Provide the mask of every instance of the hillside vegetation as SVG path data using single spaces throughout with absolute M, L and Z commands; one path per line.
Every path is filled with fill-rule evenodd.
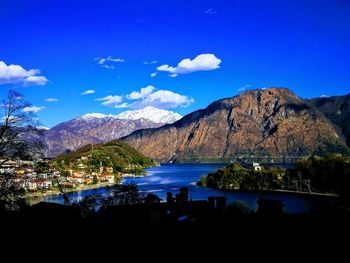
M 113 167 L 114 173 L 141 173 L 143 169 L 154 165 L 154 163 L 149 159 L 124 142 L 116 140 L 105 144 L 90 144 L 83 147 L 74 152 L 58 156 L 58 157 L 53 160 L 60 166 L 70 166 L 74 169 L 78 161 L 86 164 L 87 166 L 88 172 L 97 171 L 102 167 Z

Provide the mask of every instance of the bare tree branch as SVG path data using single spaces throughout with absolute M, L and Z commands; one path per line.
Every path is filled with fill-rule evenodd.
M 14 90 L 9 90 L 6 97 L 1 99 L 0 110 L 0 166 L 5 165 L 11 158 L 24 159 L 30 159 L 41 153 L 42 148 L 43 148 L 41 143 L 34 140 L 31 142 L 25 140 L 24 134 L 33 133 L 38 133 L 38 129 L 32 128 L 38 125 L 34 114 L 25 110 L 32 105 L 25 101 L 23 95 Z M 16 191 L 20 189 L 23 183 L 25 178 L 17 177 L 16 173 L 7 171 L 0 174 L 0 199 L 5 200 L 10 197 L 16 196 Z

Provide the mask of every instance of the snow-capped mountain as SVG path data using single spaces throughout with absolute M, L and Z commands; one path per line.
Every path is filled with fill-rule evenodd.
M 50 128 L 43 126 L 37 126 L 36 129 L 43 130 L 49 130 Z
M 157 123 L 170 124 L 182 118 L 180 114 L 170 111 L 156 108 L 151 106 L 149 106 L 142 109 L 136 110 L 131 110 L 120 113 L 121 114 L 116 115 L 116 117 L 120 119 L 135 120 L 143 118 L 151 121 Z
M 77 118 L 78 119 L 82 119 L 87 121 L 92 120 L 98 119 L 115 118 L 116 116 L 111 114 L 107 115 L 99 113 L 89 113 L 84 115 L 83 115 Z
M 67 151 L 72 151 L 91 143 L 100 143 L 118 139 L 128 135 L 133 132 L 140 129 L 155 128 L 161 127 L 165 124 L 172 123 L 181 118 L 181 115 L 173 112 L 159 109 L 152 107 L 147 107 L 141 110 L 133 110 L 124 112 L 118 115 L 107 115 L 99 113 L 89 113 L 57 125 L 48 130 L 37 127 L 37 129 L 42 130 L 41 134 L 38 138 L 46 147 L 44 151 L 47 157 L 51 157 L 56 156 Z M 32 140 L 30 137 L 28 140 Z
M 165 125 L 160 123 L 155 123 L 147 119 L 129 120 L 118 119 L 114 116 L 104 115 L 87 114 L 69 121 L 61 123 L 48 130 L 42 130 L 42 132 L 38 139 L 46 146 L 44 150 L 44 155 L 48 157 L 53 157 L 68 151 L 73 151 L 85 145 L 92 143 L 102 143 L 118 139 L 140 129 L 155 128 Z M 33 138 L 28 137 L 30 142 Z

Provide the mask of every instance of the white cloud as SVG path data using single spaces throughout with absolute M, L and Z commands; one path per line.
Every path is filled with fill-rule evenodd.
M 46 98 L 45 101 L 48 102 L 58 102 L 58 99 L 56 98 Z
M 246 85 L 245 85 L 237 89 L 239 91 L 244 91 L 251 87 L 252 86 L 248 84 Z
M 146 97 L 148 95 L 152 93 L 155 89 L 153 86 L 150 85 L 144 88 L 140 88 L 142 89 L 139 91 L 134 91 L 128 95 L 127 96 L 128 99 L 133 100 L 142 99 Z
M 102 65 L 103 68 L 109 69 L 113 69 L 116 68 L 112 65 Z
M 168 76 L 174 78 L 178 76 L 178 74 L 176 73 L 172 73 L 174 74 L 171 74 Z
M 81 95 L 94 94 L 95 92 L 95 90 L 87 90 L 83 92 L 79 95 Z
M 159 90 L 149 94 L 144 98 L 138 101 L 132 103 L 128 105 L 128 107 L 136 109 L 143 108 L 147 106 L 151 106 L 162 109 L 165 109 L 181 107 L 186 107 L 193 103 L 194 99 L 188 97 L 168 90 Z
M 106 60 L 109 61 L 121 63 L 126 61 L 125 60 L 120 58 L 112 58 L 110 55 L 109 58 L 108 56 Z
M 130 106 L 133 107 L 138 107 L 139 105 L 142 107 L 148 106 L 152 106 L 165 109 L 168 108 L 186 107 L 188 106 L 194 102 L 194 99 L 188 97 L 168 90 L 159 90 L 155 92 L 150 94 L 144 99 L 140 102 Z
M 111 106 L 115 107 L 118 106 L 119 103 L 122 102 L 122 96 L 114 95 L 116 96 L 111 95 L 107 96 L 103 98 L 94 99 L 97 101 L 103 101 L 101 105 L 107 106 Z
M 23 108 L 23 110 L 21 111 L 25 112 L 29 112 L 36 113 L 44 109 L 45 109 L 45 107 L 39 106 L 30 106 Z
M 217 14 L 217 12 L 211 8 L 209 10 L 208 8 L 205 12 L 206 14 L 213 15 Z
M 331 96 L 327 95 L 322 95 L 319 97 L 324 98 L 329 98 Z
M 120 63 L 125 62 L 125 60 L 121 58 L 114 58 L 111 56 L 106 57 L 108 58 L 100 58 L 100 57 L 93 59 L 98 62 L 96 63 L 98 64 L 105 68 L 110 69 L 114 69 L 114 67 L 111 63 L 111 62 Z
M 105 63 L 104 62 L 107 60 L 104 58 L 95 58 L 95 61 L 97 61 L 97 63 L 101 65 Z
M 152 64 L 156 64 L 158 62 L 155 60 L 153 61 L 143 61 L 142 63 L 146 65 Z
M 31 77 L 27 77 L 24 81 L 23 85 L 26 86 L 35 85 L 42 86 L 47 84 L 48 80 L 46 77 L 42 76 L 29 76 Z
M 156 77 L 156 76 L 158 73 L 159 72 L 154 72 L 149 75 L 152 77 Z
M 126 103 L 119 104 L 121 105 L 116 105 L 115 108 L 128 108 L 129 106 L 129 104 L 125 102 Z
M 193 103 L 194 99 L 188 97 L 168 90 L 156 90 L 156 88 L 150 85 L 149 86 L 142 88 L 138 91 L 134 91 L 129 94 L 125 96 L 111 95 L 102 98 L 94 99 L 97 101 L 102 101 L 102 105 L 106 106 L 110 106 L 116 108 L 127 108 L 138 109 L 143 108 L 147 106 L 151 106 L 162 109 L 165 109 L 181 107 L 186 107 Z
M 185 74 L 198 71 L 207 71 L 214 70 L 220 68 L 221 59 L 217 58 L 214 54 L 201 54 L 196 57 L 192 60 L 188 58 L 184 59 L 178 63 L 179 64 L 175 67 L 170 66 L 166 64 L 162 65 L 158 67 L 157 68 L 158 71 L 163 71 L 172 73 L 170 76 L 174 74 Z
M 40 74 L 40 70 L 36 69 L 32 69 L 28 70 L 24 69 L 22 66 L 18 65 L 7 65 L 4 61 L 0 61 L 0 85 L 3 84 L 10 84 L 21 83 L 26 86 L 31 85 L 43 85 L 47 84 L 48 81 L 46 77 L 42 76 L 37 76 Z

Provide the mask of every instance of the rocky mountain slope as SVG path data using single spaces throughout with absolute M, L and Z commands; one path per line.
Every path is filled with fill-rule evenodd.
M 232 156 L 258 154 L 272 156 L 303 156 L 313 153 L 323 153 L 331 151 L 344 151 L 348 150 L 341 135 L 327 118 L 307 101 L 297 96 L 289 90 L 284 88 L 271 88 L 267 89 L 247 91 L 237 96 L 216 101 L 203 110 L 199 110 L 187 115 L 175 123 L 155 129 L 147 129 L 137 131 L 122 139 L 145 155 L 159 161 L 184 161 L 205 159 L 218 160 Z
M 343 96 L 339 96 L 325 97 L 317 98 L 310 100 L 310 103 L 324 114 L 341 132 L 346 139 L 347 144 L 350 148 L 350 94 Z

